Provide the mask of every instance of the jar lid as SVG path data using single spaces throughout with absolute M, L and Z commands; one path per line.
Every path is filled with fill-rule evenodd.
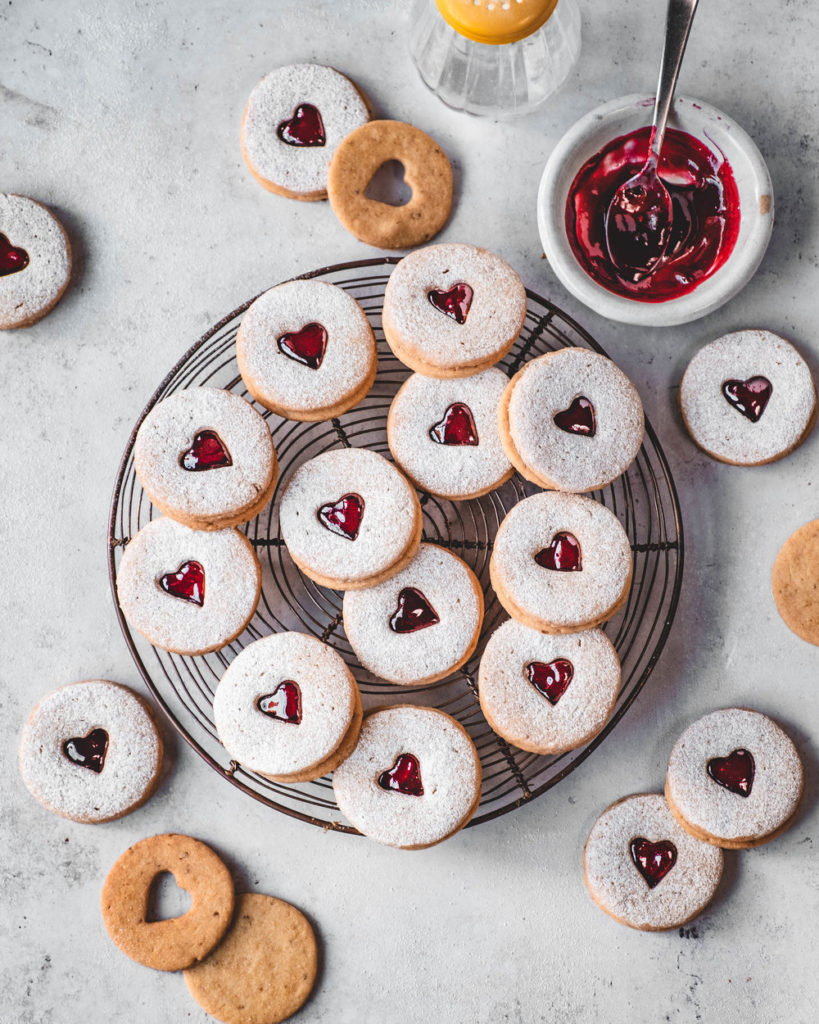
M 516 42 L 534 33 L 549 19 L 559 0 L 436 0 L 437 6 L 444 19 L 461 35 L 475 42 L 494 45 Z

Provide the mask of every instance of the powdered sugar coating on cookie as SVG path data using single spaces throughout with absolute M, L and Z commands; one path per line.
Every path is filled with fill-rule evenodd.
M 317 64 L 304 63 L 280 67 L 269 73 L 255 86 L 248 99 L 241 130 L 242 149 L 255 176 L 296 195 L 326 192 L 327 170 L 331 158 L 341 140 L 370 118 L 366 103 L 353 83 L 333 68 Z M 325 140 L 323 145 L 295 146 L 283 141 L 277 133 L 278 126 L 293 116 L 298 107 L 308 103 L 317 109 L 321 118 Z
M 64 686 L 50 693 L 37 704 L 23 728 L 19 750 L 19 765 L 23 780 L 33 796 L 49 810 L 64 817 L 83 822 L 98 823 L 120 817 L 139 806 L 153 791 L 161 768 L 163 745 L 152 716 L 143 701 L 127 687 L 104 680 L 90 680 Z M 105 731 L 108 739 L 100 771 L 71 760 L 63 750 L 66 743 L 84 739 L 97 728 Z
M 501 625 L 490 637 L 481 659 L 478 681 L 481 706 L 491 727 L 510 742 L 524 750 L 545 754 L 554 754 L 573 749 L 597 735 L 609 719 L 620 687 L 620 663 L 611 641 L 598 629 L 562 635 L 545 634 L 510 619 Z M 569 661 L 572 675 L 563 692 L 554 703 L 531 682 L 526 668 L 533 664 L 547 666 L 557 661 Z
M 513 469 L 506 456 L 498 433 L 497 416 L 498 403 L 508 381 L 502 371 L 491 368 L 473 376 L 456 378 L 433 378 L 413 373 L 404 383 L 391 404 L 388 421 L 388 439 L 393 458 L 420 488 L 431 493 L 457 499 L 464 499 L 482 494 L 498 486 L 512 475 Z M 453 405 L 465 405 L 474 424 L 477 444 L 448 444 L 436 442 L 430 434 Z
M 644 432 L 644 415 L 639 393 L 624 373 L 609 358 L 583 348 L 570 347 L 546 354 L 528 362 L 508 385 L 507 405 L 501 419 L 501 431 L 507 430 L 517 468 L 529 479 L 540 485 L 573 492 L 591 491 L 605 486 L 625 471 L 639 452 Z M 555 416 L 568 410 L 580 396 L 593 406 L 594 436 L 566 431 L 555 423 Z
M 400 685 L 414 685 L 443 678 L 465 662 L 476 645 L 483 616 L 483 595 L 477 579 L 465 562 L 451 552 L 435 545 L 424 543 L 408 566 L 386 581 L 373 587 L 345 593 L 343 604 L 344 625 L 348 640 L 361 664 L 376 676 Z M 411 632 L 396 632 L 389 623 L 399 609 L 402 592 L 408 589 L 418 590 L 438 618 L 438 622 Z
M 359 831 L 378 842 L 394 847 L 419 848 L 435 844 L 458 830 L 469 820 L 479 800 L 481 779 L 480 762 L 473 743 L 463 728 L 455 719 L 435 709 L 407 705 L 379 710 L 365 718 L 358 745 L 352 755 L 336 769 L 333 779 L 334 795 L 341 811 Z M 402 754 L 410 754 L 417 759 L 423 792 L 420 796 L 385 789 L 378 785 L 379 776 L 393 768 Z
M 331 648 L 314 637 L 296 632 L 285 632 L 268 636 L 249 645 L 233 660 L 219 682 L 213 702 L 214 718 L 219 737 L 231 756 L 247 769 L 275 777 L 302 772 L 323 761 L 338 747 L 350 727 L 356 702 L 355 695 L 356 683 L 342 658 Z M 300 721 L 282 721 L 265 715 L 257 706 L 258 699 L 274 693 L 283 681 L 295 681 L 300 693 Z
M 354 298 L 340 287 L 318 280 L 293 280 L 274 287 L 255 300 L 243 317 L 237 336 L 237 360 L 243 380 L 254 398 L 268 409 L 291 418 L 322 419 L 325 409 L 338 415 L 340 403 L 359 401 L 375 371 L 377 355 L 374 336 L 366 315 Z M 297 333 L 311 323 L 320 324 L 326 332 L 326 346 L 320 365 L 315 369 L 284 353 L 277 341 L 285 335 Z
M 71 269 L 71 251 L 67 235 L 56 217 L 39 202 L 23 196 L 0 192 L 0 234 L 4 235 L 11 246 L 24 250 L 28 257 L 28 263 L 24 268 L 0 277 L 0 329 L 29 325 L 47 313 L 57 302 L 67 286 Z
M 434 376 L 469 375 L 496 362 L 508 352 L 522 328 L 526 313 L 526 293 L 519 276 L 504 260 L 489 251 L 469 245 L 456 243 L 431 246 L 416 251 L 403 258 L 392 272 L 385 290 L 383 320 L 385 336 L 398 357 L 417 370 Z M 460 283 L 468 285 L 473 293 L 465 321 L 460 323 L 433 305 L 428 296 L 433 291 L 445 292 Z
M 810 369 L 794 347 L 782 338 L 766 330 L 744 330 L 725 335 L 706 345 L 691 360 L 681 381 L 679 396 L 681 410 L 687 428 L 694 442 L 715 458 L 734 464 L 755 465 L 772 461 L 788 453 L 801 442 L 812 423 L 816 408 L 816 390 Z M 732 405 L 723 392 L 723 385 L 728 381 L 747 382 L 755 377 L 764 377 L 772 387 L 769 398 L 762 413 L 755 422 Z
M 605 621 L 625 599 L 630 585 L 633 560 L 628 538 L 617 517 L 600 503 L 579 495 L 557 492 L 541 492 L 519 502 L 505 517 L 496 536 L 490 563 L 491 579 L 500 602 L 511 616 L 534 628 L 549 632 L 569 632 Z M 535 556 L 550 545 L 560 533 L 570 533 L 580 545 L 582 567 L 580 571 L 559 571 L 545 568 L 535 561 Z
M 695 833 L 718 844 L 721 840 L 751 844 L 778 831 L 795 813 L 803 788 L 804 773 L 799 755 L 792 741 L 774 721 L 759 712 L 740 708 L 731 708 L 710 713 L 689 726 L 677 741 L 670 755 L 666 783 L 667 797 L 684 825 L 689 824 Z M 736 750 L 749 752 L 753 761 L 753 778 L 747 795 L 733 791 L 720 784 L 709 774 L 708 765 L 712 759 L 729 757 Z
M 584 879 L 594 901 L 615 919 L 636 929 L 659 930 L 679 927 L 700 913 L 713 897 L 721 877 L 723 865 L 722 851 L 693 837 L 683 830 L 674 818 L 661 794 L 641 794 L 624 798 L 604 811 L 591 830 L 583 853 Z M 653 888 L 649 886 L 632 859 L 630 848 L 633 840 L 639 837 L 653 843 L 672 843 L 676 851 L 676 862 Z
M 145 525 L 126 546 L 117 576 L 117 594 L 120 606 L 129 624 L 141 633 L 155 646 L 182 654 L 198 654 L 218 649 L 240 634 L 254 613 L 260 592 L 261 571 L 257 557 L 246 537 L 233 528 L 209 532 L 193 530 L 167 517 L 162 517 Z M 198 562 L 204 571 L 204 602 L 200 605 L 165 592 L 158 581 L 164 576 L 173 576 L 188 562 Z

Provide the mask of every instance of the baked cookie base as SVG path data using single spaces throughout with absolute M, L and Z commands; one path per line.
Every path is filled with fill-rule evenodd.
M 730 839 L 716 836 L 694 825 L 684 818 L 671 796 L 667 781 L 664 789 L 666 801 L 674 817 L 682 828 L 696 838 L 715 846 L 725 849 L 750 849 L 764 844 L 778 837 L 790 828 L 796 818 L 801 802 L 802 793 L 796 808 L 791 816 L 774 830 L 762 836 L 739 837 Z

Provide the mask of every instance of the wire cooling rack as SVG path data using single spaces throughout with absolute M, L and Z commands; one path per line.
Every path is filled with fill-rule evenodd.
M 218 740 L 211 702 L 222 672 L 245 645 L 272 632 L 293 629 L 311 633 L 334 648 L 348 664 L 360 685 L 365 709 L 398 702 L 433 705 L 456 717 L 467 729 L 479 750 L 483 771 L 482 799 L 471 826 L 499 816 L 538 796 L 569 774 L 612 730 L 648 679 L 666 641 L 678 605 L 683 565 L 683 533 L 675 486 L 663 450 L 648 422 L 644 444 L 633 466 L 611 486 L 590 495 L 614 511 L 626 530 L 635 556 L 633 584 L 626 606 L 604 626 L 622 661 L 622 683 L 614 714 L 604 730 L 586 746 L 558 756 L 541 756 L 516 749 L 490 730 L 480 710 L 475 679 L 486 639 L 506 617 L 489 584 L 489 559 L 497 528 L 511 506 L 538 489 L 516 475 L 501 488 L 479 499 L 456 503 L 421 493 L 425 540 L 450 548 L 473 568 L 487 595 L 485 618 L 477 651 L 461 671 L 440 682 L 420 687 L 397 687 L 378 680 L 360 666 L 345 637 L 342 622 L 342 594 L 318 586 L 301 574 L 290 558 L 279 533 L 278 508 L 282 487 L 301 463 L 325 451 L 346 446 L 366 447 L 389 456 L 385 425 L 391 399 L 410 371 L 393 356 L 382 335 L 381 318 L 384 290 L 396 258 L 379 258 L 327 267 L 302 276 L 336 283 L 355 297 L 367 313 L 378 340 L 379 370 L 372 391 L 356 408 L 326 423 L 303 423 L 284 420 L 256 405 L 269 424 L 280 463 L 280 479 L 273 500 L 260 516 L 242 527 L 262 563 L 262 592 L 258 610 L 244 633 L 228 647 L 206 656 L 182 656 L 155 649 L 130 629 L 116 601 L 115 578 L 123 547 L 156 514 L 134 473 L 133 445 L 141 421 L 159 400 L 180 389 L 204 385 L 219 386 L 251 400 L 236 367 L 235 339 L 240 320 L 252 299 L 215 325 L 180 360 L 157 389 L 134 428 L 122 458 L 114 490 L 109 525 L 109 574 L 119 623 L 142 677 L 178 731 L 220 775 L 254 798 L 282 812 L 324 828 L 355 833 L 337 809 L 330 778 L 288 786 L 265 779 L 232 760 Z M 550 302 L 528 291 L 527 314 L 521 336 L 501 366 L 510 377 L 527 359 L 568 345 L 603 350 L 581 327 Z

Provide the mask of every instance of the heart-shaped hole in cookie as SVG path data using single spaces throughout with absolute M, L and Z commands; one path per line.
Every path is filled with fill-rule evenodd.
M 405 180 L 405 167 L 399 160 L 388 160 L 375 171 L 365 191 L 365 198 L 396 207 L 405 206 L 412 197 L 412 190 Z
M 168 871 L 160 871 L 154 878 L 149 889 L 145 921 L 149 923 L 181 917 L 190 910 L 192 903 L 191 893 L 179 886 L 173 874 Z

